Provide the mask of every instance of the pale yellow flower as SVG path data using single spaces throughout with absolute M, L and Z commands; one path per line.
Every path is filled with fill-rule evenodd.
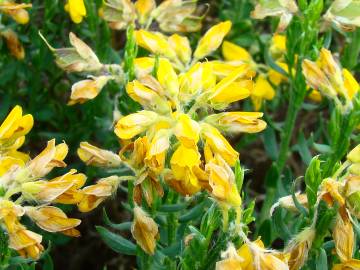
M 87 164 L 102 167 L 116 167 L 120 166 L 121 162 L 119 155 L 107 150 L 101 149 L 95 146 L 90 144 L 87 142 L 81 142 L 79 147 L 77 151 L 77 153 L 81 160 Z

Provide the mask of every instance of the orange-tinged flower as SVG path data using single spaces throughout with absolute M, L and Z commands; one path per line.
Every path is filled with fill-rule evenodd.
M 347 212 L 346 212 L 345 208 L 341 208 L 343 209 L 339 209 L 339 212 L 336 218 L 335 224 L 332 235 L 335 243 L 336 252 L 339 257 L 341 262 L 346 262 L 352 259 L 355 245 L 355 237 L 352 223 Z
M 23 225 L 18 225 L 17 229 L 15 232 L 9 233 L 9 247 L 17 251 L 21 256 L 26 257 L 30 257 L 34 259 L 38 259 L 40 255 L 40 254 L 44 249 L 42 245 L 41 246 L 42 236 L 26 229 Z
M 156 244 L 156 240 L 159 234 L 157 225 L 152 218 L 147 215 L 140 207 L 136 206 L 134 209 L 134 219 L 131 230 L 133 236 L 137 243 L 147 254 L 152 255 L 155 253 Z
M 80 236 L 80 232 L 74 228 L 80 224 L 82 220 L 72 218 L 68 218 L 66 214 L 60 209 L 56 207 L 50 206 L 30 207 L 25 207 L 26 215 L 30 217 L 39 227 L 46 231 L 51 232 L 60 232 L 66 235 L 73 236 Z
M 98 180 L 96 184 L 88 186 L 82 189 L 83 196 L 81 200 L 78 204 L 79 211 L 84 212 L 88 212 L 92 210 L 98 206 L 102 202 L 115 193 L 120 183 L 119 177 L 115 176 L 112 176 Z

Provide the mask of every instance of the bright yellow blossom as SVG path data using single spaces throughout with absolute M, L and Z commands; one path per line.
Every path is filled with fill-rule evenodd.
M 65 10 L 69 13 L 71 18 L 73 22 L 77 24 L 82 22 L 83 18 L 86 16 L 86 10 L 84 2 L 84 0 L 68 0 L 65 6 Z

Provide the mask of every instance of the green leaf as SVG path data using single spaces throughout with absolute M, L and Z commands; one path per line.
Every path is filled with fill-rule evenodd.
M 327 256 L 325 250 L 322 248 L 321 248 L 316 261 L 316 270 L 325 270 L 329 269 L 328 267 L 327 260 Z
M 244 178 L 244 172 L 243 168 L 242 168 L 239 160 L 237 160 L 235 166 L 235 179 L 237 186 L 239 192 L 241 192 L 243 184 Z
M 100 226 L 96 226 L 96 229 L 100 235 L 100 236 L 107 246 L 108 246 L 113 250 L 118 253 L 129 255 L 135 255 L 136 253 L 136 245 L 128 240 L 121 236 L 111 232 L 107 229 L 104 227 Z
M 197 218 L 201 216 L 204 210 L 205 205 L 205 201 L 196 206 L 190 210 L 185 214 L 179 217 L 179 222 L 183 223 Z
M 314 206 L 316 202 L 317 198 L 317 193 L 320 183 L 321 185 L 322 178 L 320 166 L 320 161 L 318 156 L 315 156 L 311 161 L 306 171 L 305 176 L 306 192 L 308 200 L 309 206 L 310 207 Z
M 265 150 L 267 154 L 273 161 L 277 160 L 278 154 L 278 149 L 275 132 L 273 128 L 269 126 L 268 126 L 263 133 L 263 139 Z
M 110 226 L 112 228 L 119 230 L 130 230 L 131 228 L 132 222 L 125 222 L 118 224 L 113 223 L 109 218 L 106 212 L 105 208 L 103 208 L 103 219 L 106 225 Z

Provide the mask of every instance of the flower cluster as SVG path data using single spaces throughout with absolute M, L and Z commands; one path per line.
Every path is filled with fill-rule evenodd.
M 46 148 L 39 154 L 35 158 L 31 159 L 28 154 L 18 151 L 25 141 L 25 136 L 31 129 L 33 125 L 33 117 L 29 114 L 23 115 L 21 106 L 15 106 L 0 126 L 0 223 L 9 235 L 9 247 L 17 251 L 20 255 L 37 259 L 44 248 L 41 244 L 42 239 L 41 235 L 27 229 L 20 221 L 21 217 L 26 216 L 36 223 L 38 227 L 49 232 L 58 232 L 68 236 L 78 237 L 81 233 L 75 228 L 80 224 L 81 220 L 69 217 L 59 208 L 51 204 L 76 204 L 81 212 L 89 212 L 116 191 L 120 180 L 116 177 L 101 179 L 94 185 L 83 187 L 86 181 L 86 176 L 73 169 L 61 176 L 48 180 L 46 176 L 53 168 L 66 166 L 64 160 L 69 149 L 65 143 L 56 144 L 54 139 L 48 141 Z
M 26 3 L 19 4 L 12 1 L 5 0 L 0 2 L 0 15 L 4 14 L 11 17 L 13 20 L 19 24 L 27 24 L 29 21 L 29 15 L 26 9 L 32 6 L 31 4 L 24 4 Z M 0 37 L 4 38 L 11 55 L 20 60 L 25 57 L 25 52 L 23 47 L 15 31 L 8 27 L 7 27 L 0 22 Z

